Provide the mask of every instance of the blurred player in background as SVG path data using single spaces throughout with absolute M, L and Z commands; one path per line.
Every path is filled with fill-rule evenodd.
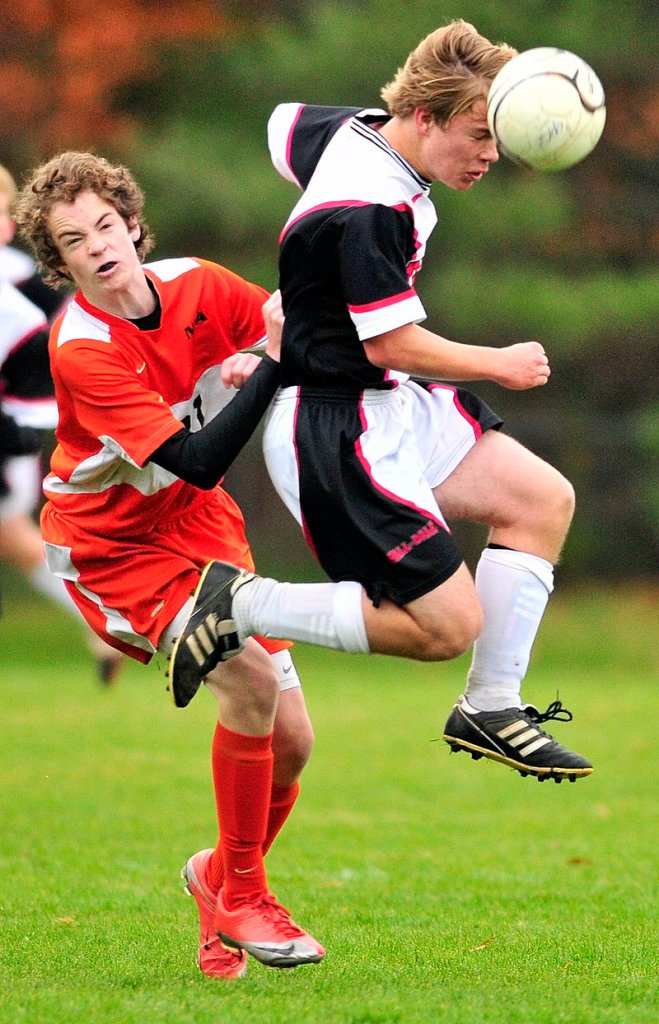
M 265 310 L 268 327 L 267 352 L 278 358 L 282 319 L 279 300 L 224 268 L 198 258 L 168 259 L 142 266 L 153 242 L 143 215 L 143 195 L 130 172 L 90 153 L 60 154 L 36 170 L 21 194 L 17 216 L 49 283 L 77 285 L 75 297 L 51 330 L 50 355 L 59 412 L 58 441 L 44 485 L 47 501 L 40 519 L 49 565 L 100 638 L 140 662 L 147 663 L 157 651 L 169 655 L 192 612 L 214 591 L 213 559 L 228 559 L 249 570 L 253 564 L 240 509 L 218 482 L 259 421 L 279 382 L 279 362 L 240 351 L 266 341 Z M 190 857 L 183 870 L 187 889 L 195 897 L 200 915 L 199 967 L 206 974 L 233 980 L 245 974 L 247 952 L 271 967 L 290 967 L 322 960 L 324 948 L 295 922 L 268 889 L 263 859 L 298 798 L 298 777 L 311 752 L 313 735 L 287 641 L 248 640 L 242 654 L 206 673 L 206 685 L 219 704 L 212 749 L 212 770 L 219 826 L 219 843 Z M 215 624 L 201 621 L 201 644 L 215 640 Z M 241 387 L 228 405 L 227 384 Z
M 49 323 L 67 302 L 61 291 L 46 284 L 28 253 L 11 244 L 14 239 L 16 226 L 12 213 L 12 208 L 16 197 L 17 189 L 13 176 L 4 166 L 0 165 L 0 279 L 8 281 L 44 313 Z
M 42 539 L 34 518 L 42 499 L 41 485 L 43 476 L 42 453 L 57 422 L 57 411 L 48 357 L 48 318 L 62 306 L 62 295 L 44 283 L 29 255 L 11 246 L 15 231 L 12 209 L 16 194 L 14 178 L 0 165 L 0 402 L 6 430 L 12 430 L 7 419 L 21 431 L 29 428 L 29 452 L 10 442 L 8 432 L 4 446 L 0 441 L 0 558 L 20 570 L 35 589 L 57 604 L 85 627 L 83 620 L 61 581 L 50 573 L 46 564 Z M 107 645 L 90 630 L 85 629 L 86 643 L 95 659 L 99 679 L 106 685 L 115 680 L 121 663 L 122 655 Z

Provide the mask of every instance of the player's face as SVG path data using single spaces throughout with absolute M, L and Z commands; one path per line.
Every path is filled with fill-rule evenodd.
M 60 202 L 54 205 L 48 218 L 48 227 L 62 259 L 61 270 L 73 280 L 91 303 L 112 312 L 117 300 L 143 284 L 143 275 L 135 247 L 140 235 L 139 225 L 128 224 L 111 204 L 92 191 L 81 192 L 72 203 Z
M 433 181 L 439 181 L 451 188 L 460 191 L 468 190 L 487 173 L 490 164 L 498 160 L 498 150 L 487 125 L 486 100 L 478 101 L 468 112 L 454 116 L 445 128 L 428 118 L 420 120 L 421 130 L 421 139 L 419 147 L 419 163 L 415 165 L 422 175 Z

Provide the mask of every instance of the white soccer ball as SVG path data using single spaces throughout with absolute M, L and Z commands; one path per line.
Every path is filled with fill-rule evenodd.
M 597 144 L 603 132 L 606 115 L 604 90 L 596 74 L 584 60 L 569 51 L 551 47 L 541 47 L 522 52 L 507 63 L 493 80 L 487 99 L 488 125 L 501 153 L 515 162 L 536 170 L 555 171 L 571 167 L 589 154 Z

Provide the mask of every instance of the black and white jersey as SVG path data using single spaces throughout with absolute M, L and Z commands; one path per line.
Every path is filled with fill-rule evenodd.
M 281 359 L 282 385 L 355 390 L 392 387 L 401 375 L 373 366 L 366 357 L 362 342 L 386 332 L 425 319 L 426 314 L 414 286 L 437 215 L 429 195 L 431 182 L 421 177 L 385 140 L 376 128 L 390 118 L 384 111 L 355 108 L 322 107 L 288 102 L 277 107 L 268 122 L 268 139 L 272 160 L 278 172 L 304 190 L 280 237 L 280 286 L 286 316 Z
M 0 280 L 0 403 L 3 413 L 12 417 L 19 426 L 40 429 L 53 429 L 57 423 L 57 411 L 47 349 L 49 328 L 44 313 L 31 302 L 6 280 Z

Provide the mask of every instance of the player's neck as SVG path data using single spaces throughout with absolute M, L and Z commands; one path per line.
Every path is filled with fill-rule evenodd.
M 148 279 L 140 267 L 124 287 L 110 288 L 105 288 L 97 294 L 86 293 L 85 297 L 93 304 L 106 313 L 129 320 L 137 320 L 148 316 L 155 310 L 157 299 L 149 285 Z
M 380 133 L 397 153 L 419 174 L 417 149 L 415 145 L 415 136 L 408 121 L 395 116 L 379 128 Z

